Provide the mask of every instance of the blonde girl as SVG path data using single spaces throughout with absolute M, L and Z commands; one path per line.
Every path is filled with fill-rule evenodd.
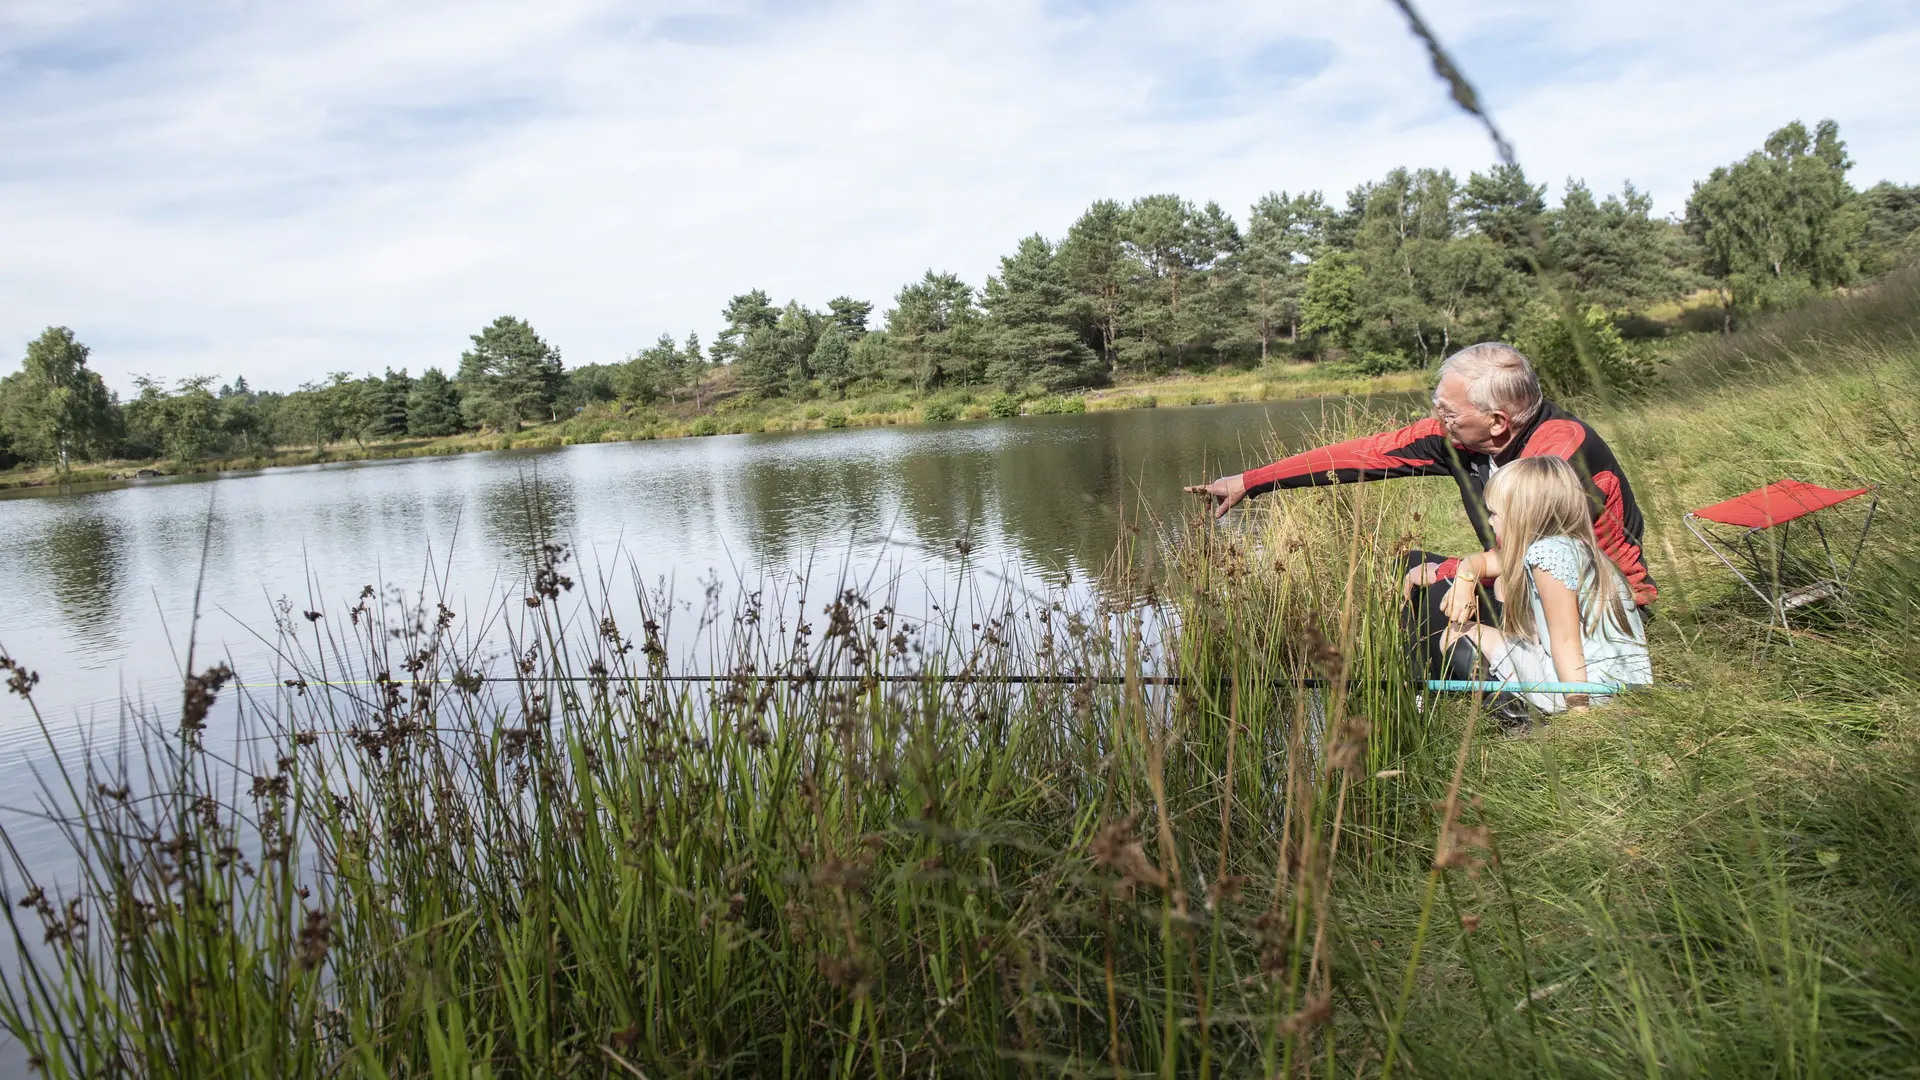
M 1465 637 L 1473 642 L 1488 662 L 1493 679 L 1528 682 L 1589 682 L 1639 685 L 1653 680 L 1643 623 L 1625 578 L 1597 544 L 1586 487 L 1571 465 L 1556 456 L 1524 457 L 1497 470 L 1485 491 L 1496 549 L 1462 559 L 1458 573 L 1464 584 L 1491 577 L 1503 608 L 1499 628 L 1477 622 L 1453 624 L 1442 637 L 1443 650 Z M 1526 694 L 1532 705 L 1548 713 L 1586 706 L 1586 695 Z

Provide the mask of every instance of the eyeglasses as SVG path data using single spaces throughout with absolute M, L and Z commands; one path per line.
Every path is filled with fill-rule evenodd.
M 1463 419 L 1474 416 L 1492 416 L 1503 415 L 1497 410 L 1488 413 L 1473 407 L 1464 412 L 1450 410 L 1441 403 L 1436 396 L 1431 408 L 1431 415 L 1445 426 L 1452 427 Z

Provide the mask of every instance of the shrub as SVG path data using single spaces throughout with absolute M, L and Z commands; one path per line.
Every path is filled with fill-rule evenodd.
M 988 400 L 987 407 L 988 415 L 998 418 L 1005 418 L 1016 417 L 1020 414 L 1022 402 L 1018 396 L 1008 393 L 1001 393 Z
M 849 421 L 848 414 L 842 411 L 836 410 L 825 414 L 822 418 L 824 427 L 831 429 L 843 429 L 848 427 Z
M 696 419 L 689 430 L 693 436 L 709 436 L 718 434 L 720 429 L 717 419 L 712 416 L 703 416 Z
M 1077 395 L 1061 397 L 1058 412 L 1065 414 L 1082 414 L 1088 411 L 1085 396 Z
M 988 418 L 991 414 L 987 406 L 980 404 L 970 404 L 961 409 L 961 419 L 968 420 L 978 420 Z
M 1358 375 L 1370 377 L 1410 370 L 1416 366 L 1410 356 L 1364 349 L 1357 349 L 1336 360 L 1332 360 L 1323 365 L 1326 373 L 1332 375 Z
M 1544 304 L 1534 304 L 1523 315 L 1513 334 L 1513 344 L 1531 359 L 1548 397 L 1574 397 L 1594 391 L 1596 370 L 1606 392 L 1631 396 L 1644 391 L 1651 381 L 1654 366 L 1640 350 L 1625 340 L 1606 311 L 1596 306 L 1588 308 L 1581 317 L 1589 351 L 1588 362 L 1583 363 L 1576 350 L 1572 330 L 1559 312 Z
M 923 422 L 945 422 L 957 419 L 959 411 L 953 402 L 942 400 L 934 400 L 926 403 L 921 407 L 921 418 Z

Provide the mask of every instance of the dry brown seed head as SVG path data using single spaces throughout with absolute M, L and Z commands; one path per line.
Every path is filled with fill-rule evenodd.
M 1282 1022 L 1280 1026 L 1280 1034 L 1288 1036 L 1316 1029 L 1331 1018 L 1331 998 L 1323 995 L 1309 1000 L 1303 1008 Z
M 851 958 L 821 956 L 818 961 L 820 973 L 835 987 L 845 989 L 856 987 L 863 982 L 865 973 L 859 961 Z
M 1207 906 L 1209 911 L 1215 910 L 1221 903 L 1236 898 L 1248 879 L 1242 875 L 1228 875 L 1210 885 Z

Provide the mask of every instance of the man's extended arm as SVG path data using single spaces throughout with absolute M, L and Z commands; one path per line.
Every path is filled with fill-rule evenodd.
M 1447 475 L 1449 449 L 1444 429 L 1438 421 L 1428 418 L 1398 430 L 1311 449 L 1241 474 L 1248 496 L 1261 494 L 1271 490 L 1376 480 L 1410 476 Z
M 1447 475 L 1450 471 L 1447 461 L 1450 450 L 1443 428 L 1437 420 L 1426 419 L 1395 431 L 1342 442 L 1293 455 L 1268 465 L 1223 477 L 1210 484 L 1188 486 L 1186 492 L 1208 495 L 1219 502 L 1214 513 L 1219 517 L 1247 497 L 1279 489 L 1376 480 L 1407 476 Z

